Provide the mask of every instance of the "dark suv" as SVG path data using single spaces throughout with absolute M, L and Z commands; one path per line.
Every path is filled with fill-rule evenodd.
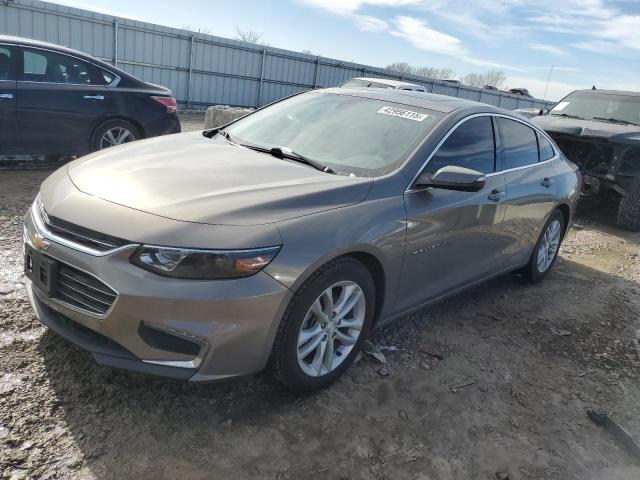
M 640 93 L 634 92 L 599 90 L 580 90 L 570 94 L 552 108 L 547 115 L 537 117 L 532 120 L 545 130 L 556 142 L 567 158 L 579 166 L 584 176 L 583 194 L 602 195 L 614 200 L 616 207 L 616 222 L 618 226 L 634 231 L 640 231 Z
M 42 42 L 16 37 L 0 36 L 0 154 L 78 155 L 142 138 L 180 132 L 176 101 L 168 88 L 144 82 L 109 64 L 77 51 Z

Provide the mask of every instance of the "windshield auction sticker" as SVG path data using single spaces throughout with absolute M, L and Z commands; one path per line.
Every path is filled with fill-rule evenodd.
M 570 103 L 571 102 L 565 101 L 561 102 L 560 102 L 551 110 L 556 111 L 560 111 L 567 107 Z
M 399 117 L 408 119 L 416 121 L 422 121 L 429 116 L 428 115 L 396 107 L 384 106 L 377 111 L 377 113 Z

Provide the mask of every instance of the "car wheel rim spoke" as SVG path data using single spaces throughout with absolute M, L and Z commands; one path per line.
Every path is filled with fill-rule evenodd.
M 344 281 L 335 284 L 323 291 L 312 304 L 305 317 L 298 335 L 297 352 L 298 363 L 303 372 L 308 375 L 314 377 L 325 375 L 333 371 L 345 360 L 356 344 L 363 328 L 366 310 L 365 298 L 362 290 L 356 283 L 349 281 Z
M 113 128 L 105 132 L 101 139 L 100 146 L 102 148 L 106 148 L 119 145 L 133 141 L 135 138 L 131 132 L 125 128 L 120 127 L 116 128 Z
M 554 220 L 547 228 L 542 239 L 538 250 L 537 267 L 538 271 L 541 273 L 545 272 L 552 264 L 558 252 L 560 243 L 560 236 L 561 226 L 559 220 Z

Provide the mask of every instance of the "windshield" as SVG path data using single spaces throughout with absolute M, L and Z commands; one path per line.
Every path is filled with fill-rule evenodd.
M 325 93 L 308 93 L 289 98 L 241 119 L 225 129 L 234 142 L 266 148 L 283 147 L 328 166 L 338 174 L 362 176 L 379 176 L 390 172 L 399 167 L 409 154 L 441 118 L 441 114 L 416 107 L 403 105 L 391 102 L 351 96 Z
M 613 119 L 635 125 L 640 125 L 640 97 L 612 94 L 602 94 L 586 92 L 576 92 L 567 96 L 550 111 L 550 115 L 563 115 L 579 117 L 584 119 L 600 121 L 608 119 Z

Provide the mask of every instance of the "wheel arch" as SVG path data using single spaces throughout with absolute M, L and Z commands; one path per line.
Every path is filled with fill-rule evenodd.
M 561 203 L 556 206 L 555 210 L 559 210 L 562 213 L 564 221 L 563 238 L 567 231 L 568 231 L 569 225 L 571 218 L 571 210 L 569 206 L 565 203 Z
M 89 143 L 92 147 L 94 140 L 94 138 L 98 129 L 104 125 L 107 122 L 115 120 L 120 120 L 128 122 L 135 126 L 141 134 L 141 139 L 146 138 L 146 134 L 145 130 L 142 125 L 136 120 L 130 117 L 125 116 L 121 115 L 115 115 L 111 116 L 105 116 L 98 120 L 92 130 L 89 139 Z

